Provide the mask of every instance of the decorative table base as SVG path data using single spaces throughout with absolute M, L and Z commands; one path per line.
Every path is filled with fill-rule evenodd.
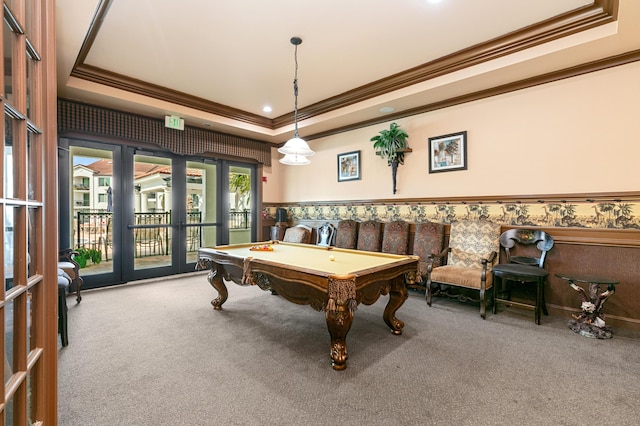
M 605 326 L 599 327 L 593 324 L 589 324 L 576 319 L 572 319 L 568 321 L 568 327 L 574 332 L 586 337 L 601 339 L 607 339 L 612 337 L 612 332 L 610 328 Z
M 615 293 L 615 285 L 619 282 L 612 280 L 599 278 L 574 276 L 556 274 L 557 277 L 567 280 L 570 286 L 579 293 L 582 301 L 580 313 L 572 315 L 573 319 L 569 320 L 568 327 L 576 333 L 586 337 L 600 339 L 607 339 L 612 337 L 612 332 L 610 328 L 605 325 L 603 308 L 606 301 L 609 297 Z M 574 282 L 589 283 L 589 294 L 588 297 L 586 291 L 581 287 Z M 601 284 L 608 284 L 607 290 L 601 293 L 599 289 Z

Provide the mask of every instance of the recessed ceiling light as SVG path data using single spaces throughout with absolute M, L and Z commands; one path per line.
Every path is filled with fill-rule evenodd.
M 272 112 L 272 107 L 268 105 L 267 105 L 265 106 L 264 106 L 262 110 L 264 111 L 262 112 L 268 113 Z
M 386 107 L 382 107 L 380 110 L 381 113 L 387 114 L 395 111 L 395 108 L 390 106 L 384 106 Z
M 441 0 L 427 0 L 428 3 L 435 4 L 441 2 Z

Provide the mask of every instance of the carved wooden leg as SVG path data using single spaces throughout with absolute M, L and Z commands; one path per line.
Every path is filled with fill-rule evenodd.
M 222 310 L 222 304 L 227 300 L 228 296 L 228 291 L 223 281 L 222 276 L 217 270 L 218 266 L 216 264 L 216 269 L 211 269 L 208 274 L 207 279 L 209 282 L 219 294 L 217 298 L 214 299 L 210 302 L 215 310 Z
M 76 276 L 76 299 L 77 303 L 80 303 L 82 299 L 81 292 L 81 288 L 83 284 L 84 281 L 82 277 L 79 276 L 79 271 L 78 274 Z
M 404 322 L 396 318 L 395 315 L 396 311 L 400 308 L 408 297 L 408 292 L 404 284 L 404 277 L 401 276 L 394 279 L 389 293 L 389 300 L 386 306 L 383 314 L 383 318 L 386 324 L 391 328 L 391 332 L 396 335 L 402 334 L 402 329 L 404 326 Z
M 432 282 L 429 274 L 428 278 L 426 282 L 426 301 L 428 306 L 431 306 L 432 304 Z
M 331 339 L 331 345 L 330 354 L 332 365 L 335 370 L 344 370 L 346 367 L 346 361 L 348 358 L 346 343 L 346 336 L 351 326 L 353 318 L 353 312 L 345 306 L 339 305 L 335 311 L 326 311 L 326 320 Z

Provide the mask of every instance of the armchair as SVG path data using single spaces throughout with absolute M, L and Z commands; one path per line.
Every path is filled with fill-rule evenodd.
M 76 299 L 77 303 L 80 303 L 82 299 L 81 294 L 81 288 L 83 284 L 83 279 L 80 275 L 79 268 L 80 270 L 79 264 L 73 258 L 79 253 L 69 248 L 59 250 L 58 268 L 63 270 L 70 278 L 76 293 Z
M 454 297 L 461 301 L 472 300 L 480 303 L 480 314 L 482 318 L 486 319 L 486 292 L 492 288 L 493 283 L 492 268 L 497 261 L 499 250 L 500 225 L 485 221 L 460 221 L 451 224 L 449 246 L 437 255 L 430 255 L 427 267 L 427 284 L 426 298 L 427 304 L 431 307 L 434 283 L 440 288 L 439 294 Z M 464 294 L 451 294 L 441 286 L 459 287 L 479 292 L 479 299 L 474 299 Z M 442 266 L 434 266 L 437 258 L 443 259 L 446 255 L 447 263 Z

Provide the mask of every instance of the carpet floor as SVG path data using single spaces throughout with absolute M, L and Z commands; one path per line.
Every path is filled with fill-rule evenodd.
M 437 298 L 428 308 L 422 295 L 413 291 L 396 315 L 406 323 L 401 336 L 392 335 L 381 317 L 388 297 L 384 296 L 372 306 L 359 305 L 347 341 L 349 356 L 346 371 L 333 371 L 329 358 L 329 336 L 323 314 L 254 288 L 228 284 L 229 298 L 221 311 L 213 311 L 209 301 L 217 295 L 201 272 L 169 279 L 83 292 L 82 304 L 69 297 L 69 346 L 59 349 L 59 424 L 63 426 L 164 425 L 529 425 L 637 425 L 640 418 L 640 333 L 614 330 L 614 338 L 601 341 L 580 336 L 568 329 L 565 318 L 543 317 L 541 326 L 535 325 L 532 312 L 511 307 L 481 320 L 477 304 Z

